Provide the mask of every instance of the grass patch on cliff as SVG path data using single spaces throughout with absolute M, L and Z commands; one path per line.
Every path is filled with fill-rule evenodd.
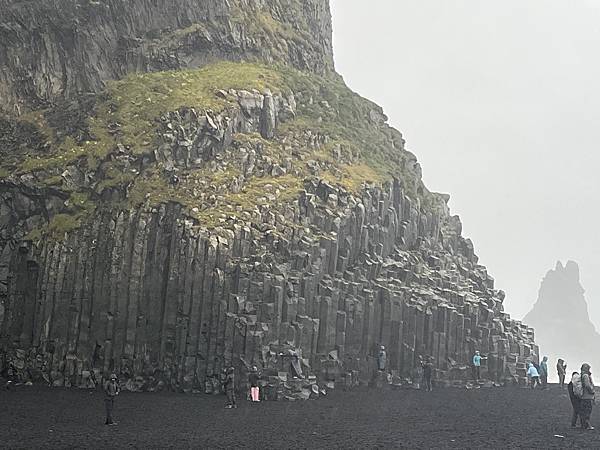
M 120 124 L 123 143 L 131 146 L 135 153 L 143 152 L 152 144 L 157 121 L 164 112 L 175 111 L 183 107 L 191 107 L 200 110 L 211 110 L 219 112 L 233 104 L 227 99 L 217 95 L 218 90 L 238 89 L 264 91 L 268 88 L 275 92 L 282 83 L 280 73 L 261 65 L 245 63 L 220 62 L 197 70 L 186 70 L 130 75 L 122 80 L 109 83 L 107 90 L 111 107 L 106 117 L 106 121 Z
M 28 233 L 25 239 L 33 241 L 38 241 L 45 238 L 55 241 L 62 241 L 67 233 L 71 233 L 79 229 L 83 224 L 87 220 L 91 217 L 96 208 L 95 202 L 90 197 L 88 193 L 76 192 L 71 194 L 67 202 L 68 206 L 67 210 L 59 214 L 52 216 L 49 222 L 43 226 L 35 228 Z
M 84 158 L 86 159 L 88 168 L 95 169 L 101 160 L 107 156 L 115 145 L 113 137 L 109 134 L 108 129 L 102 118 L 102 114 L 106 108 L 104 104 L 99 109 L 96 116 L 88 117 L 87 122 L 93 139 L 89 140 L 78 142 L 70 135 L 60 139 L 55 131 L 44 118 L 43 111 L 36 111 L 24 116 L 24 120 L 29 121 L 37 126 L 40 131 L 52 145 L 52 151 L 46 155 L 30 155 L 19 164 L 17 170 L 19 174 L 32 172 L 53 171 L 63 168 Z M 55 179 L 55 174 L 50 177 Z
M 371 167 L 365 164 L 358 164 L 354 165 L 344 165 L 337 173 L 329 172 L 325 172 L 321 177 L 333 185 L 339 185 L 351 193 L 356 194 L 360 192 L 366 185 L 375 184 L 380 184 L 385 180 L 383 176 Z
M 211 229 L 216 227 L 223 221 L 230 219 L 240 219 L 250 217 L 255 209 L 260 206 L 269 206 L 276 213 L 280 204 L 286 204 L 297 199 L 303 189 L 303 179 L 292 175 L 287 175 L 276 178 L 266 177 L 254 178 L 249 181 L 239 193 L 230 193 L 222 204 L 204 209 L 193 215 L 199 222 L 201 226 Z
M 406 191 L 410 197 L 426 196 L 428 191 L 420 192 L 414 176 L 405 166 L 406 153 L 393 143 L 400 135 L 375 117 L 381 112 L 376 105 L 351 91 L 339 77 L 326 78 L 288 68 L 267 67 L 259 64 L 222 62 L 199 69 L 131 75 L 122 80 L 110 82 L 87 123 L 94 140 L 77 143 L 71 136 L 63 139 L 49 156 L 27 159 L 20 165 L 20 171 L 27 172 L 56 169 L 47 176 L 46 184 L 60 185 L 60 168 L 76 162 L 94 170 L 121 143 L 135 155 L 151 151 L 161 115 L 185 107 L 220 112 L 237 106 L 233 97 L 216 94 L 221 90 L 236 89 L 295 93 L 298 105 L 296 118 L 280 125 L 274 140 L 266 140 L 256 133 L 235 136 L 236 141 L 251 148 L 261 148 L 260 152 L 282 166 L 292 158 L 293 170 L 278 178 L 267 174 L 245 180 L 240 192 L 227 191 L 241 174 L 238 169 L 232 167 L 216 172 L 208 168 L 180 172 L 181 183 L 171 185 L 159 165 L 153 166 L 140 175 L 127 173 L 118 168 L 107 170 L 98 188 L 128 187 L 128 201 L 120 207 L 133 208 L 146 204 L 151 205 L 174 201 L 182 204 L 204 227 L 215 227 L 227 217 L 248 217 L 257 206 L 272 204 L 276 213 L 278 205 L 295 200 L 303 189 L 304 180 L 313 175 L 307 161 L 316 160 L 321 166 L 318 176 L 355 194 L 359 193 L 366 184 L 381 184 L 394 176 L 405 181 Z M 76 229 L 94 209 L 86 205 L 89 197 L 84 204 L 54 218 L 47 228 L 55 238 Z M 301 141 L 308 131 L 327 137 L 326 143 L 314 146 L 308 143 L 297 153 L 290 152 L 290 136 Z M 39 117 L 35 117 L 39 127 L 50 140 L 57 141 L 54 131 Z M 340 147 L 344 157 L 338 156 Z

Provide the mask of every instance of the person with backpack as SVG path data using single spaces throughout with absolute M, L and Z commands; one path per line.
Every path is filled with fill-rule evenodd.
M 576 428 L 578 419 L 581 420 L 580 416 L 581 398 L 583 391 L 581 381 L 581 375 L 577 372 L 573 372 L 571 380 L 567 386 L 569 397 L 572 405 L 573 411 L 571 423 L 571 427 Z
M 531 389 L 534 389 L 538 384 L 539 386 L 539 373 L 538 371 L 532 363 L 529 363 L 528 372 L 527 370 L 527 374 L 528 378 L 529 376 Z
M 591 375 L 591 366 L 585 362 L 581 368 L 581 378 L 582 392 L 580 406 L 580 415 L 582 428 L 589 430 L 595 429 L 590 424 L 590 417 L 592 412 L 593 404 L 595 397 L 595 391 L 593 381 Z
M 566 370 L 567 366 L 563 359 L 558 359 L 557 366 L 556 365 L 559 381 L 559 385 L 560 389 L 564 389 L 564 383 L 566 374 Z

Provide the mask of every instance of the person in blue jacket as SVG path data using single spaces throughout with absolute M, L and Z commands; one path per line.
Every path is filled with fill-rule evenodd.
M 480 373 L 481 361 L 487 359 L 487 357 L 483 357 L 480 355 L 480 351 L 477 350 L 474 355 L 472 360 L 473 366 L 473 377 L 475 381 L 479 381 L 481 375 Z
M 534 367 L 533 363 L 529 363 L 527 374 L 527 375 L 530 380 L 530 385 L 532 389 L 535 389 L 536 385 L 539 385 L 539 373 L 535 366 Z

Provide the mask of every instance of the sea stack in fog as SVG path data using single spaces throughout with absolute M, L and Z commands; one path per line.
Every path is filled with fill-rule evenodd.
M 549 271 L 542 281 L 539 292 L 538 299 L 533 308 L 525 317 L 524 321 L 535 328 L 536 341 L 540 347 L 540 355 L 549 355 L 553 364 L 556 358 L 562 357 L 567 360 L 570 371 L 577 369 L 583 361 L 593 362 L 596 353 L 600 342 L 600 336 L 591 322 L 589 317 L 587 304 L 584 295 L 584 290 L 580 282 L 579 268 L 576 262 L 568 261 L 565 266 L 559 261 L 554 269 Z

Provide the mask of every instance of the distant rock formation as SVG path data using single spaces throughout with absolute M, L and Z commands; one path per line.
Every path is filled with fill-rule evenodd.
M 566 360 L 568 364 L 568 373 L 579 368 L 584 361 L 596 366 L 600 369 L 600 359 L 596 357 L 600 342 L 600 335 L 590 320 L 583 287 L 581 287 L 578 264 L 572 261 L 568 261 L 565 266 L 559 260 L 555 269 L 548 272 L 542 281 L 539 292 L 538 299 L 533 308 L 525 317 L 524 321 L 535 328 L 536 342 L 540 347 L 540 357 L 547 354 L 553 367 L 558 357 Z M 553 369 L 551 375 L 555 374 Z

